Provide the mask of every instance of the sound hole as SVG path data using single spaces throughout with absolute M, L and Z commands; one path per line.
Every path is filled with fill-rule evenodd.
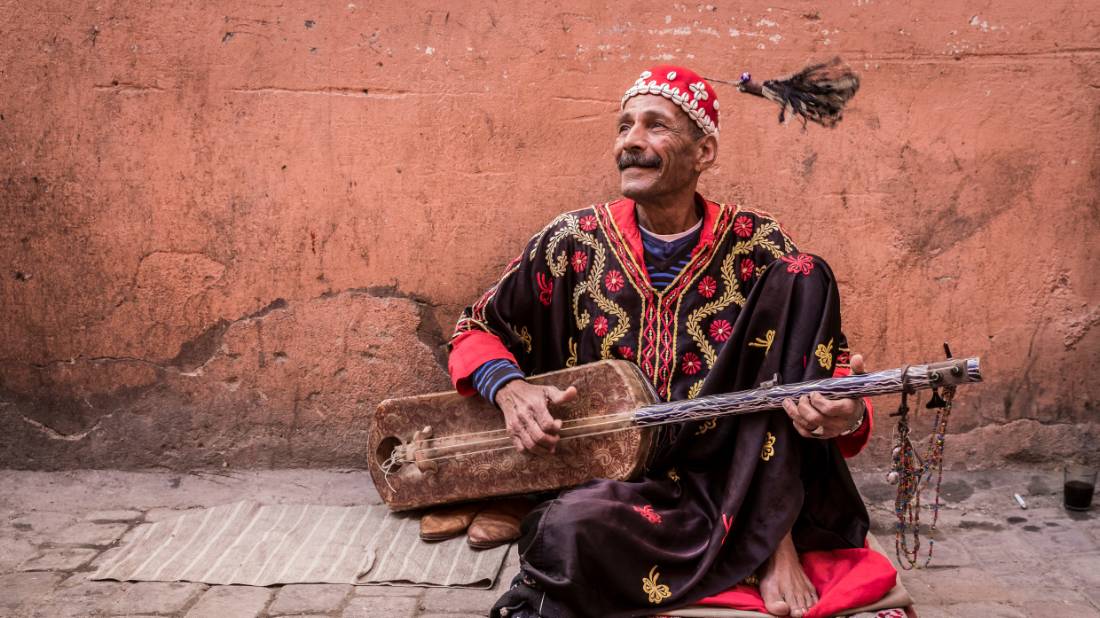
M 394 436 L 390 436 L 383 439 L 380 443 L 375 454 L 377 465 L 385 469 L 388 465 L 393 467 L 387 472 L 394 472 L 403 465 L 390 460 L 395 449 L 402 445 L 402 441 L 398 438 Z

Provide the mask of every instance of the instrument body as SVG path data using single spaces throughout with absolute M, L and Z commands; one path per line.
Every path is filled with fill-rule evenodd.
M 433 471 L 423 471 L 415 465 L 405 465 L 387 475 L 381 467 L 397 446 L 414 442 L 413 435 L 430 425 L 434 449 L 446 449 L 448 437 L 497 431 L 504 427 L 501 411 L 479 397 L 463 397 L 453 391 L 387 400 L 379 405 L 368 436 L 370 472 L 383 501 L 394 511 L 500 496 L 546 491 L 579 484 L 594 478 L 629 480 L 641 475 L 653 451 L 656 429 L 633 427 L 575 440 L 562 440 L 553 456 L 537 457 L 517 452 L 514 448 L 459 455 L 440 463 Z M 657 401 L 654 391 L 637 366 L 629 362 L 608 360 L 527 378 L 534 384 L 553 385 L 563 389 L 574 384 L 581 395 L 576 402 L 551 409 L 555 417 L 583 426 L 584 418 L 619 413 L 626 415 L 623 427 L 629 426 L 629 412 Z

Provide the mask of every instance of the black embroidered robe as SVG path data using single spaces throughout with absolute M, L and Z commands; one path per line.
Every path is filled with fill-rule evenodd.
M 608 358 L 628 359 L 637 363 L 663 400 L 675 400 L 754 387 L 778 373 L 785 383 L 827 377 L 847 361 L 835 281 L 827 265 L 817 257 L 800 253 L 775 220 L 765 214 L 697 199 L 704 215 L 700 240 L 688 264 L 663 292 L 651 288 L 647 277 L 633 203 L 628 199 L 563 214 L 534 236 L 497 284 L 461 316 L 453 343 L 451 370 L 461 391 L 463 378 L 488 357 L 514 358 L 528 375 Z M 591 481 L 539 506 L 525 521 L 521 549 L 523 581 L 502 598 L 493 612 L 525 602 L 548 616 L 627 616 L 651 614 L 714 594 L 742 581 L 762 565 L 791 526 L 799 550 L 861 547 L 868 527 L 867 515 L 835 441 L 803 440 L 781 410 L 722 420 L 686 423 L 665 431 L 653 466 L 640 482 Z

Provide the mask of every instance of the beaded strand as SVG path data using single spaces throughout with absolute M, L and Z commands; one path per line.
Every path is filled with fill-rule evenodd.
M 937 410 L 925 457 L 922 459 L 910 437 L 909 410 L 907 399 L 908 391 L 903 385 L 902 398 L 898 410 L 893 416 L 899 417 L 895 433 L 895 447 L 892 453 L 892 470 L 887 476 L 887 481 L 898 484 L 895 502 L 895 514 L 897 521 L 895 528 L 895 549 L 899 564 L 905 570 L 926 567 L 930 564 L 935 541 L 932 537 L 936 529 L 940 505 L 945 437 L 955 391 L 953 386 L 943 388 L 942 399 L 933 391 L 933 397 L 927 406 Z M 931 507 L 933 515 L 928 534 L 928 554 L 923 564 L 919 564 L 921 495 L 924 488 L 931 480 L 935 473 L 934 498 Z M 912 535 L 912 548 L 909 542 L 908 535 Z

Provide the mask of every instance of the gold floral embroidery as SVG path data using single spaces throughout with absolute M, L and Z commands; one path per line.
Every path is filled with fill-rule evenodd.
M 518 330 L 512 329 L 516 332 L 517 336 L 524 345 L 525 350 L 529 355 L 532 351 L 532 337 L 527 326 L 521 326 Z
M 671 593 L 670 588 L 666 585 L 657 583 L 660 574 L 656 571 L 658 566 L 654 565 L 649 572 L 649 577 L 642 577 L 643 586 L 643 590 L 648 596 L 649 603 L 658 604 L 671 597 Z
M 579 244 L 591 248 L 593 252 L 590 265 L 586 264 L 582 270 L 586 278 L 576 283 L 573 291 L 572 306 L 577 329 L 582 331 L 592 323 L 592 316 L 585 310 L 581 309 L 580 301 L 583 294 L 588 294 L 602 312 L 614 318 L 615 325 L 601 337 L 600 358 L 605 359 L 612 357 L 611 350 L 612 346 L 625 336 L 630 328 L 630 317 L 623 308 L 605 296 L 601 288 L 601 284 L 607 263 L 607 252 L 605 246 L 597 240 L 593 234 L 582 230 L 576 217 L 570 216 L 562 219 L 563 225 L 549 240 L 547 246 L 547 266 L 554 277 L 563 276 L 570 262 L 564 250 L 551 260 L 550 256 L 556 253 L 560 244 L 567 238 L 571 238 Z
M 820 344 L 816 347 L 815 354 L 821 367 L 827 370 L 832 369 L 833 357 L 832 352 L 833 344 L 833 340 L 831 337 L 827 344 Z
M 721 296 L 692 311 L 686 322 L 686 330 L 702 353 L 708 369 L 716 362 L 717 352 L 704 335 L 701 325 L 703 320 L 719 313 L 733 303 L 743 307 L 746 301 L 736 274 L 736 257 L 750 255 L 758 247 L 765 249 L 776 258 L 790 252 L 789 241 L 776 222 L 764 217 L 758 213 L 753 213 L 760 217 L 760 222 L 751 238 L 737 242 L 723 261 L 720 270 L 724 292 Z M 780 232 L 785 245 L 783 250 L 768 238 L 776 231 Z M 701 388 L 703 380 L 699 379 L 691 388 Z M 765 266 L 760 266 L 757 273 L 757 277 Z
M 668 470 L 667 474 L 668 478 L 675 482 L 679 482 L 680 478 L 675 468 L 673 467 Z
M 777 438 L 770 432 L 766 432 L 766 439 L 761 451 L 761 459 L 764 461 L 769 461 L 775 454 L 775 450 L 774 446 Z
M 696 436 L 704 434 L 715 427 L 717 423 L 717 419 L 711 418 L 703 421 L 695 434 Z
M 575 366 L 577 362 L 577 345 L 573 338 L 569 336 L 567 343 L 570 355 L 566 361 L 565 366 L 570 368 Z
M 729 253 L 723 261 L 720 270 L 722 280 L 723 294 L 719 297 L 705 304 L 691 312 L 686 321 L 686 330 L 700 349 L 707 364 L 708 368 L 716 361 L 717 354 L 713 347 L 704 335 L 701 325 L 702 320 L 717 314 L 734 303 L 742 307 L 746 301 L 740 290 L 735 271 L 735 258 L 740 254 L 737 248 L 745 243 L 738 243 L 737 247 Z
M 758 336 L 755 340 L 748 343 L 749 347 L 765 348 L 765 355 L 769 352 L 775 338 L 776 332 L 774 329 L 769 329 L 762 338 Z

